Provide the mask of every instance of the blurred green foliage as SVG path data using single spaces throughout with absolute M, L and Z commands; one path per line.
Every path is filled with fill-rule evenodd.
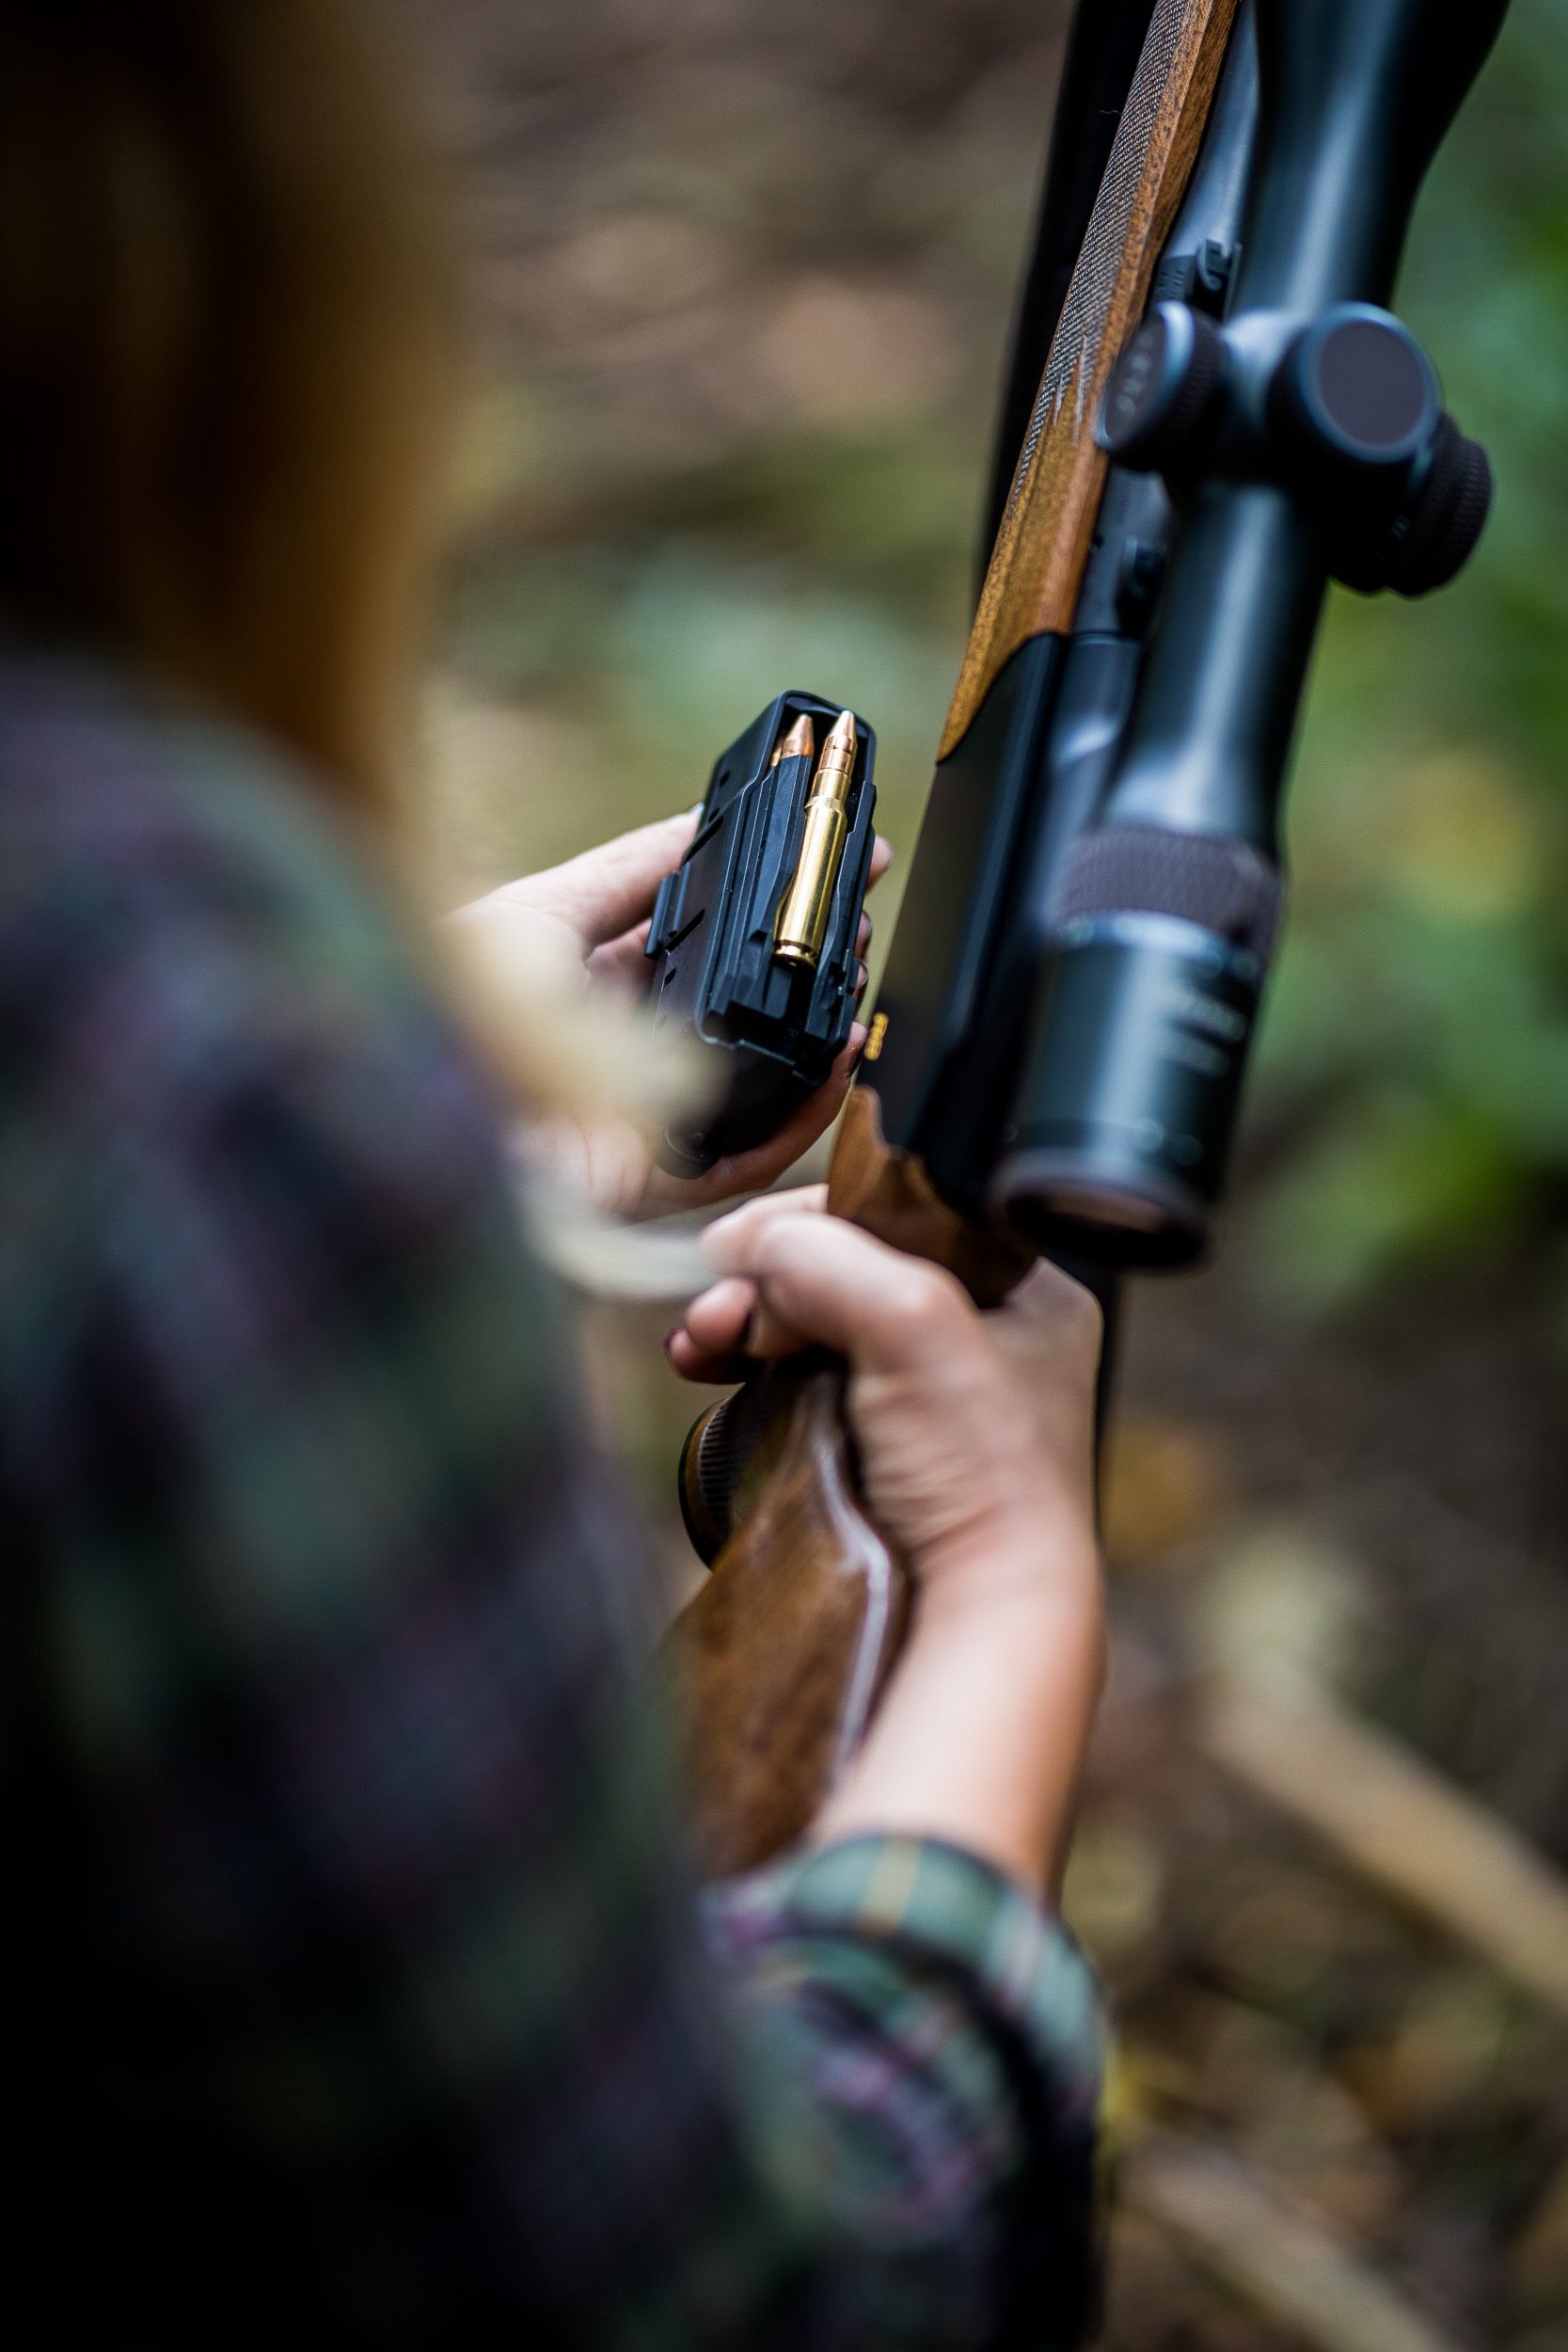
M 1388 1269 L 1496 1248 L 1524 1229 L 1560 1225 L 1568 1144 L 1568 246 L 1563 164 L 1568 119 L 1568 8 L 1561 0 L 1520 0 L 1427 185 L 1401 290 L 1401 309 L 1438 359 L 1450 406 L 1493 454 L 1497 495 L 1482 548 L 1453 589 L 1416 605 L 1336 593 L 1327 619 L 1291 800 L 1293 911 L 1265 1031 L 1263 1101 L 1287 1142 L 1258 1202 L 1253 1239 L 1281 1292 L 1313 1303 L 1338 1300 Z
M 1006 0 L 917 11 L 794 0 L 772 50 L 755 30 L 666 32 L 633 55 L 601 57 L 562 19 L 545 69 L 562 123 L 538 215 L 489 265 L 510 326 L 470 437 L 451 655 L 464 692 L 531 719 L 486 787 L 474 874 L 547 855 L 696 797 L 714 750 L 784 683 L 854 701 L 880 730 L 883 823 L 901 849 L 911 841 L 962 639 L 1001 348 L 1028 215 L 1062 17 Z M 1568 1341 L 1568 1258 L 1560 1242 L 1568 1152 L 1568 0 L 1520 0 L 1425 192 L 1399 299 L 1436 359 L 1454 412 L 1492 451 L 1498 494 L 1482 551 L 1453 589 L 1418 605 L 1334 594 L 1320 651 L 1291 803 L 1293 910 L 1266 1021 L 1237 1240 L 1277 1297 L 1322 1309 L 1442 1257 L 1504 1248 L 1528 1232 L 1561 1264 L 1556 1313 Z M 600 111 L 573 145 L 572 74 Z

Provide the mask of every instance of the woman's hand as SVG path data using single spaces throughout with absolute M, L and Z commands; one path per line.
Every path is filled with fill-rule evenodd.
M 594 980 L 633 1001 L 641 993 L 647 968 L 643 952 L 657 884 L 678 863 L 694 835 L 697 809 L 633 830 L 555 867 L 507 884 L 460 911 L 454 921 L 544 925 L 583 963 Z M 796 1111 L 774 1137 L 751 1151 L 722 1159 L 700 1177 L 682 1180 L 654 1167 L 644 1153 L 627 1179 L 624 1161 L 614 1160 L 616 1198 L 602 1204 L 630 1215 L 654 1215 L 704 1206 L 771 1184 L 820 1137 L 842 1106 L 866 1033 L 858 1022 L 826 1084 Z M 891 847 L 879 835 L 874 848 L 869 877 L 874 885 L 891 864 Z M 864 959 L 871 939 L 871 917 L 863 914 L 857 942 L 864 991 Z M 586 1154 L 582 1169 L 592 1174 L 593 1154 Z
M 847 1360 L 847 1406 L 856 1437 L 863 1498 L 879 1526 L 925 1585 L 994 1586 L 1000 1575 L 1041 1571 L 1055 1584 L 1092 1566 L 1095 1557 L 1093 1469 L 1094 1385 L 1101 1315 L 1091 1295 L 1054 1266 L 1039 1263 L 999 1310 L 982 1314 L 952 1275 L 826 1215 L 825 1188 L 812 1187 L 758 1200 L 709 1227 L 702 1248 L 723 1279 L 691 1302 L 666 1346 L 673 1368 L 689 1380 L 735 1380 L 754 1364 L 817 1343 Z
M 712 1227 L 704 1244 L 721 1279 L 692 1302 L 668 1346 L 673 1367 L 689 1378 L 735 1377 L 738 1364 L 823 1343 L 848 1363 L 847 1401 L 866 1511 L 916 1580 L 915 1627 L 860 1758 L 817 1824 L 822 1835 L 890 1827 L 954 1836 L 1036 1883 L 1053 1876 L 1064 1851 L 1067 1822 L 1103 1667 L 1103 1619 L 1093 1497 L 1093 1402 L 1101 1322 L 1094 1299 L 1056 1268 L 1039 1265 L 999 1311 L 982 1315 L 952 1277 L 823 1214 L 820 1192 L 755 1201 Z
M 698 811 L 694 809 L 632 830 L 558 866 L 507 883 L 460 911 L 459 920 L 514 918 L 548 926 L 594 977 L 633 998 L 647 973 L 643 951 L 657 882 L 677 865 L 695 834 Z

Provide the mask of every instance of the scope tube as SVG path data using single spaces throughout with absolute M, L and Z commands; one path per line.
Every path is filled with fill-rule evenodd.
M 1221 442 L 1212 466 L 1173 485 L 1180 516 L 1164 591 L 1121 755 L 1095 825 L 1063 876 L 993 1203 L 1034 1241 L 1132 1263 L 1180 1263 L 1200 1253 L 1223 1183 L 1245 1059 L 1279 914 L 1278 804 L 1330 568 L 1320 504 L 1309 490 L 1258 477 Z M 1462 12 L 1432 0 L 1257 0 L 1260 125 L 1229 335 L 1281 346 L 1334 303 L 1387 301 L 1421 178 L 1495 38 L 1508 0 L 1475 0 Z

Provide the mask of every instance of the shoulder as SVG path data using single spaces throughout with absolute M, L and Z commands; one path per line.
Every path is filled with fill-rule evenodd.
M 305 1267 L 313 1256 L 338 1283 L 364 1259 L 457 1235 L 518 1277 L 524 1270 L 497 1104 L 422 971 L 417 947 L 347 834 L 282 759 L 241 732 L 163 712 L 105 674 L 0 663 L 0 1318 L 10 1334 L 39 1327 L 46 1290 L 49 1324 L 61 1336 L 111 1255 L 146 1274 L 230 1220 L 229 1258 Z
M 56 1101 L 64 1074 L 111 1116 L 130 1119 L 158 1092 L 248 1051 L 394 1066 L 447 1087 L 451 1118 L 493 1139 L 494 1107 L 437 1001 L 414 944 L 345 818 L 277 752 L 238 727 L 163 705 L 130 679 L 88 663 L 0 659 L 0 1023 L 9 1040 L 12 1097 L 39 1084 Z
M 55 970 L 124 955 L 154 926 L 179 924 L 186 939 L 205 923 L 238 949 L 256 946 L 333 965 L 345 977 L 372 983 L 388 980 L 399 957 L 346 826 L 283 753 L 239 726 L 169 701 L 128 675 L 83 660 L 0 657 L 0 982 L 14 993 L 47 962 Z

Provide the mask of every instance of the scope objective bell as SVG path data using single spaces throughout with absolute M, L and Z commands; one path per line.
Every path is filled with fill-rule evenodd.
M 1201 1257 L 1223 1184 L 1251 1038 L 1280 912 L 1282 886 L 1276 867 L 1243 840 L 1127 822 L 1101 823 L 1069 850 L 1056 889 L 1047 948 L 990 1204 L 1035 1246 L 1121 1266 L 1176 1266 Z

